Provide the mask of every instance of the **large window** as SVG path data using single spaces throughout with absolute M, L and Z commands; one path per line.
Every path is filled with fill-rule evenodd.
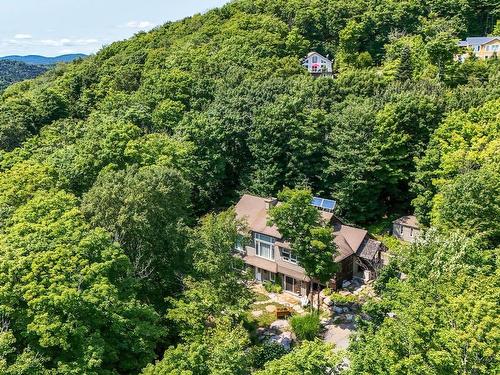
M 284 290 L 295 294 L 301 294 L 301 286 L 302 282 L 291 277 L 285 275 L 284 279 L 283 280 L 283 286 Z
M 290 250 L 289 249 L 281 248 L 281 256 L 284 261 L 289 262 L 295 264 L 299 263 L 298 262 L 297 256 Z
M 255 277 L 257 281 L 263 282 L 268 281 L 275 282 L 276 280 L 276 274 L 266 270 L 256 267 L 255 270 Z
M 269 236 L 258 233 L 255 233 L 255 247 L 257 256 L 259 256 L 267 259 L 274 260 L 274 242 L 275 242 L 274 238 Z
M 317 63 L 318 61 L 318 57 L 317 56 L 313 56 L 312 59 L 312 63 Z

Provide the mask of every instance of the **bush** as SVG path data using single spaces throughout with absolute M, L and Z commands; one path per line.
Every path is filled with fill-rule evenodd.
M 299 340 L 314 340 L 318 336 L 320 329 L 320 321 L 319 314 L 315 313 L 311 313 L 303 316 L 295 316 L 291 318 L 290 322 L 293 330 L 295 334 Z
M 323 293 L 325 296 L 329 296 L 333 294 L 331 293 L 335 293 L 329 288 L 327 287 L 323 289 Z
M 259 369 L 263 368 L 266 363 L 273 360 L 278 359 L 288 353 L 288 352 L 283 346 L 278 343 L 274 342 L 267 342 L 258 346 L 254 346 L 251 350 L 252 363 L 254 369 Z
M 400 276 L 400 272 L 398 266 L 396 262 L 391 262 L 383 268 L 380 273 L 374 284 L 374 288 L 377 293 L 383 293 L 387 288 L 387 286 L 391 280 L 399 280 Z
M 329 298 L 333 301 L 335 305 L 344 305 L 352 303 L 356 303 L 358 301 L 356 296 L 352 295 L 344 295 L 337 293 L 330 293 Z
M 352 295 L 345 295 L 347 296 L 338 293 L 328 288 L 323 289 L 323 294 L 328 297 L 329 297 L 331 301 L 335 303 L 337 305 L 343 305 L 351 303 L 356 303 L 358 300 L 356 296 Z
M 264 287 L 267 292 L 272 293 L 281 293 L 282 291 L 282 286 L 279 284 L 275 282 L 267 281 L 266 280 L 263 284 Z

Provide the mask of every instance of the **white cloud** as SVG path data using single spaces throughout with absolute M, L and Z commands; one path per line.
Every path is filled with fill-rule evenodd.
M 19 38 L 13 37 L 4 39 L 0 38 L 0 55 L 21 54 L 33 54 L 50 55 L 76 53 L 76 52 L 89 54 L 97 51 L 102 45 L 105 42 L 95 38 L 59 38 L 49 39 L 27 38 Z
M 15 35 L 5 38 L 0 35 L 0 56 L 9 55 L 27 55 L 36 54 L 48 56 L 53 56 L 62 54 L 77 53 L 91 54 L 97 52 L 104 44 L 109 43 L 108 38 L 101 38 L 90 36 L 57 36 L 57 34 L 53 36 L 39 37 L 35 35 L 30 38 L 20 38 Z
M 149 21 L 141 21 L 133 20 L 135 21 L 131 21 L 126 24 L 125 27 L 137 29 L 147 29 L 152 28 L 157 25 Z
M 73 49 L 66 49 L 68 48 L 59 50 L 58 54 L 62 55 L 67 54 L 77 53 L 79 51 L 77 51 Z
M 19 33 L 14 36 L 14 39 L 20 40 L 24 40 L 31 39 L 33 38 L 31 34 L 25 34 Z
M 45 39 L 40 41 L 41 44 L 47 46 L 51 46 L 58 47 L 66 45 L 71 42 L 71 40 L 66 38 L 61 38 L 63 39 Z
M 76 39 L 63 38 L 59 39 L 45 39 L 40 41 L 41 44 L 45 46 L 59 47 L 76 46 L 86 46 L 95 44 L 99 43 L 97 39 Z

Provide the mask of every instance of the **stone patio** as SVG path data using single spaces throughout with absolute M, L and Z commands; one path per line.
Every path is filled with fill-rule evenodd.
M 321 300 L 321 306 L 324 311 L 329 313 L 329 317 L 323 318 L 321 324 L 323 329 L 322 334 L 323 341 L 334 344 L 336 351 L 348 349 L 350 337 L 356 329 L 355 320 L 357 316 L 364 317 L 360 312 L 360 304 L 371 298 L 376 298 L 372 283 L 365 284 L 354 281 L 345 289 L 338 293 L 345 296 L 352 295 L 357 296 L 360 301 L 356 303 L 349 303 L 341 305 L 337 305 L 327 297 L 320 294 Z M 293 309 L 296 313 L 301 314 L 306 312 L 302 306 L 299 297 L 288 293 L 268 293 L 260 283 L 253 286 L 254 291 L 268 297 L 269 301 L 264 301 L 256 302 L 255 305 L 267 305 L 264 309 L 268 312 L 275 311 L 276 307 L 268 304 L 274 302 Z M 288 337 L 288 334 L 291 329 L 287 320 L 279 320 L 272 323 L 271 326 L 261 329 L 260 336 L 262 340 L 269 340 L 271 336 L 274 342 L 278 342 L 287 347 L 290 339 L 293 343 L 294 337 Z
M 266 295 L 269 299 L 271 301 L 293 309 L 297 313 L 302 315 L 305 311 L 301 305 L 300 297 L 284 292 L 279 294 L 273 293 L 268 293 L 265 289 L 261 284 L 256 284 L 252 286 L 254 292 Z M 270 303 L 267 301 L 259 301 L 254 304 L 265 304 Z
M 339 324 L 341 325 L 330 324 L 325 326 L 325 330 L 323 336 L 324 341 L 335 345 L 335 351 L 345 350 L 349 345 L 349 339 L 351 335 L 355 330 L 354 324 L 350 323 L 348 324 Z

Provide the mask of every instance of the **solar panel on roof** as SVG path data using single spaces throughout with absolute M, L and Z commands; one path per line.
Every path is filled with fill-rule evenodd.
M 334 200 L 325 199 L 318 197 L 314 197 L 311 203 L 313 206 L 325 211 L 331 212 L 335 209 L 336 203 Z
M 323 203 L 323 207 L 327 209 L 333 209 L 335 206 L 335 201 L 331 200 L 324 200 Z
M 323 199 L 321 198 L 314 197 L 313 200 L 312 204 L 313 206 L 320 207 Z

